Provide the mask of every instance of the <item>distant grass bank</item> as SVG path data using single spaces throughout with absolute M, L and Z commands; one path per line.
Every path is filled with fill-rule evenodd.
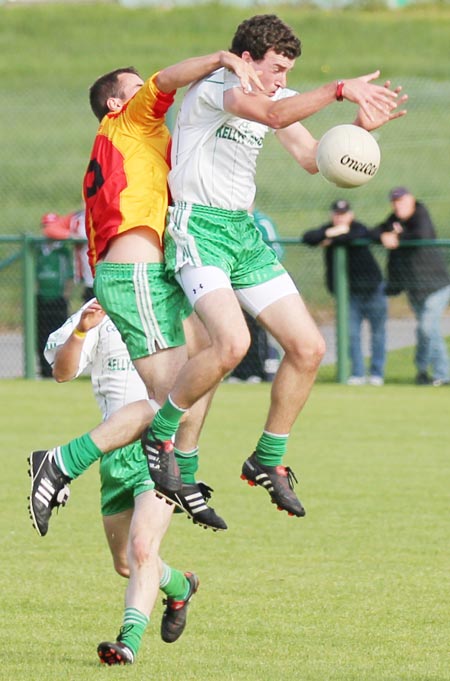
M 430 203 L 443 237 L 449 232 L 450 197 L 446 188 L 450 139 L 444 130 L 450 91 L 448 82 L 450 13 L 449 5 L 413 6 L 398 10 L 325 10 L 288 6 L 235 7 L 216 3 L 189 7 L 153 7 L 128 9 L 116 4 L 0 6 L 0 48 L 9 57 L 0 62 L 3 96 L 0 135 L 4 170 L 0 177 L 2 204 L 1 234 L 23 231 L 38 232 L 40 216 L 46 211 L 68 212 L 80 205 L 80 186 L 96 125 L 87 103 L 87 89 L 96 76 L 120 65 L 134 64 L 145 75 L 185 57 L 228 47 L 238 22 L 254 13 L 274 11 L 295 28 L 303 43 L 303 53 L 291 75 L 290 86 L 306 90 L 329 80 L 363 74 L 381 67 L 382 76 L 404 84 L 410 96 L 408 117 L 383 128 L 378 137 L 382 150 L 382 166 L 377 176 L 367 187 L 346 191 L 361 216 L 370 221 L 382 218 L 387 207 L 386 192 L 393 183 L 409 184 Z M 307 176 L 270 138 L 261 156 L 258 178 L 258 200 L 260 207 L 274 217 L 282 234 L 287 236 L 316 225 L 338 192 L 321 178 Z M 337 122 L 350 122 L 354 116 L 354 106 L 336 104 L 305 123 L 317 137 Z

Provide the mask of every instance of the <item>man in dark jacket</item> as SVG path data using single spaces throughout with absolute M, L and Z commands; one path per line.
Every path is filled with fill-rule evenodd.
M 388 262 L 388 294 L 393 295 L 405 291 L 417 320 L 417 343 L 415 357 L 415 362 L 417 369 L 416 383 L 421 385 L 432 384 L 436 386 L 444 385 L 450 383 L 449 361 L 447 347 L 441 331 L 441 322 L 442 316 L 450 301 L 450 278 L 442 252 L 436 247 L 427 245 L 398 248 L 403 243 L 414 240 L 435 240 L 436 232 L 427 208 L 405 187 L 397 187 L 392 189 L 389 195 L 393 210 L 386 220 L 376 228 L 383 246 L 390 250 Z M 427 373 L 430 366 L 432 377 Z
M 367 244 L 347 248 L 347 260 L 350 297 L 350 354 L 352 374 L 348 381 L 349 385 L 361 385 L 366 382 L 364 358 L 361 345 L 361 327 L 364 319 L 368 320 L 371 330 L 371 354 L 369 383 L 378 386 L 382 385 L 384 381 L 385 351 L 385 330 L 387 311 L 387 300 L 385 295 L 382 273 Z M 303 242 L 313 246 L 320 245 L 325 247 L 324 253 L 327 289 L 334 294 L 334 265 L 333 252 L 335 247 L 343 244 L 350 245 L 353 240 L 372 238 L 370 230 L 364 225 L 354 219 L 354 214 L 349 203 L 342 198 L 331 204 L 331 220 L 317 229 L 309 230 L 303 234 Z

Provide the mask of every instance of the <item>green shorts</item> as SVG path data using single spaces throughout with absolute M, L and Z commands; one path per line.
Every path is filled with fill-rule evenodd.
M 233 290 L 260 285 L 287 272 L 279 261 L 273 249 L 264 242 L 260 232 L 255 225 L 253 217 L 244 211 L 231 211 L 199 205 L 178 203 L 169 209 L 170 221 L 165 233 L 165 251 L 166 267 L 169 275 L 173 276 L 185 265 L 190 265 L 195 267 L 216 266 L 225 272 L 230 280 Z
M 100 461 L 101 499 L 101 513 L 105 516 L 119 513 L 134 507 L 134 497 L 142 493 L 154 489 L 154 484 L 149 474 L 147 461 L 142 449 L 140 442 L 135 442 L 127 446 L 113 451 L 103 456 Z
M 191 308 L 178 284 L 166 276 L 164 264 L 149 264 L 142 263 L 134 264 L 101 263 L 97 265 L 94 282 L 94 292 L 98 301 L 116 326 L 126 345 L 132 360 L 151 355 L 161 349 L 179 346 L 185 343 L 182 320 L 190 314 Z

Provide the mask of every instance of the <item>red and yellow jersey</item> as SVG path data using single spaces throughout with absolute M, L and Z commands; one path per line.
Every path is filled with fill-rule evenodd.
M 154 230 L 162 240 L 168 203 L 167 177 L 170 163 L 170 134 L 165 124 L 165 114 L 173 102 L 175 93 L 165 94 L 157 88 L 154 74 L 124 106 L 118 113 L 109 113 L 101 121 L 94 143 L 88 167 L 83 182 L 83 193 L 86 206 L 86 229 L 89 245 L 89 258 L 92 269 L 105 252 L 111 239 L 130 229 L 141 226 Z

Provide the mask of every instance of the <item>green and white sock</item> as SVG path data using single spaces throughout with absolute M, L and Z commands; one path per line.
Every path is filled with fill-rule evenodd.
M 183 451 L 175 447 L 174 451 L 176 460 L 178 465 L 183 483 L 188 484 L 196 484 L 195 474 L 198 469 L 199 462 L 198 461 L 198 455 L 199 449 L 198 447 L 188 452 Z
M 94 443 L 88 432 L 80 437 L 72 440 L 65 445 L 55 448 L 54 453 L 54 460 L 61 472 L 73 480 L 78 477 L 89 468 L 89 466 L 101 457 L 103 453 Z
M 160 590 L 169 597 L 177 601 L 185 600 L 189 593 L 190 587 L 190 583 L 182 572 L 171 567 L 163 562 L 163 573 L 160 582 Z
M 124 614 L 122 627 L 118 637 L 118 640 L 131 649 L 135 657 L 141 645 L 142 637 L 149 622 L 149 618 L 142 612 L 135 608 L 130 607 L 125 609 Z
M 177 429 L 182 416 L 186 413 L 187 409 L 183 409 L 177 406 L 171 399 L 169 395 L 165 403 L 157 412 L 151 425 L 151 428 L 156 438 L 164 441 L 169 440 L 173 437 Z
M 286 452 L 289 434 L 275 434 L 264 431 L 258 442 L 256 448 L 256 458 L 262 465 L 271 466 L 276 466 L 282 464 L 283 457 Z

